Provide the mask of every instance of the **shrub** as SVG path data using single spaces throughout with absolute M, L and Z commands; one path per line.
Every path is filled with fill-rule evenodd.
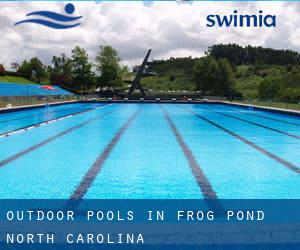
M 176 78 L 175 75 L 171 75 L 170 74 L 169 79 L 171 82 L 175 81 Z
M 197 89 L 202 91 L 213 95 L 226 96 L 231 96 L 233 92 L 234 82 L 234 75 L 233 70 L 230 64 L 227 59 L 221 59 L 217 60 L 212 57 L 205 57 L 197 60 L 193 69 L 194 71 L 194 80 L 196 84 Z
M 1 63 L 0 66 L 0 76 L 4 76 L 5 74 L 5 69 L 3 65 Z
M 300 101 L 300 89 L 291 88 L 287 88 L 283 90 L 280 95 L 280 99 L 283 101 L 286 101 L 290 102 L 297 103 Z
M 268 99 L 278 97 L 283 84 L 282 85 L 282 80 L 278 78 L 274 78 L 276 79 L 266 79 L 262 81 L 261 82 L 258 88 L 258 93 L 260 98 L 264 99 Z

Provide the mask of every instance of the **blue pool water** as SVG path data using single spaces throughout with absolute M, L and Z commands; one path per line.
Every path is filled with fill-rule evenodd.
M 210 104 L 104 104 L 79 103 L 0 114 L 0 179 L 0 198 L 59 198 L 63 199 L 114 198 L 220 198 L 248 199 L 253 198 L 300 198 L 300 156 L 300 117 L 263 111 L 251 110 L 230 105 Z M 32 129 L 31 125 L 43 123 L 47 121 L 54 121 Z M 27 131 L 17 131 L 30 127 Z M 11 130 L 19 133 L 10 134 Z
M 45 122 L 62 117 L 76 113 L 83 112 L 94 108 L 94 106 L 89 104 L 83 104 L 85 105 L 75 103 L 75 104 L 51 106 L 44 108 L 38 108 L 34 109 L 8 113 L 0 114 L 0 135 L 16 130 L 26 127 Z

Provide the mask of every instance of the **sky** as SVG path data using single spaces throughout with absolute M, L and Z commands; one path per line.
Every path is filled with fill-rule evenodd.
M 208 47 L 214 44 L 237 43 L 241 45 L 248 45 L 268 47 L 279 49 L 289 49 L 300 51 L 300 2 L 258 2 L 191 2 L 187 3 L 169 2 L 73 2 L 76 8 L 73 16 L 83 15 L 80 27 L 64 30 L 57 30 L 48 28 L 35 24 L 25 24 L 14 26 L 15 22 L 26 19 L 26 14 L 33 11 L 48 10 L 64 14 L 64 8 L 67 2 L 0 2 L 0 31 L 1 35 L 0 44 L 0 64 L 3 63 L 9 69 L 12 62 L 21 62 L 25 59 L 29 59 L 35 56 L 39 57 L 44 64 L 50 64 L 52 56 L 62 53 L 71 55 L 71 49 L 78 45 L 85 48 L 93 62 L 100 45 L 111 45 L 118 51 L 123 64 L 132 66 L 140 63 L 149 47 L 153 50 L 151 59 L 165 59 L 171 57 L 182 57 L 186 56 L 197 57 L 203 56 Z M 276 15 L 278 25 L 274 28 L 234 28 L 222 28 L 216 27 L 210 28 L 206 26 L 206 16 L 210 14 L 231 15 L 235 9 L 242 14 L 257 14 L 260 9 L 265 14 Z

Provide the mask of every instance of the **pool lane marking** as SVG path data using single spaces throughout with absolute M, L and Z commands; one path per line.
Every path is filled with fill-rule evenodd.
M 259 123 L 254 122 L 241 118 L 228 114 L 224 113 L 220 111 L 215 110 L 208 108 L 205 109 L 208 110 L 209 110 L 221 115 L 229 117 L 237 120 L 260 127 L 276 132 L 290 137 L 296 139 L 300 140 L 300 136 L 295 135 L 284 131 L 267 126 Z
M 247 111 L 248 112 L 243 112 L 243 114 L 255 116 L 271 120 L 287 124 L 298 126 L 300 126 L 300 124 L 296 123 L 289 122 L 274 118 L 269 117 L 262 115 L 250 113 Z M 239 113 L 239 110 L 234 109 L 227 107 L 225 108 L 229 108 L 227 109 L 234 111 L 238 111 Z M 216 107 L 218 106 L 215 105 L 211 105 Z
M 124 133 L 140 113 L 141 109 L 139 108 L 134 114 L 133 113 L 121 128 L 120 128 L 113 138 L 98 157 L 86 173 L 82 179 L 80 183 L 70 197 L 71 200 L 80 200 L 84 197 L 88 190 L 92 185 L 97 176 L 101 170 L 105 162 L 114 148 L 120 140 Z
M 204 199 L 218 199 L 217 195 L 205 174 L 201 167 L 196 160 L 191 150 L 185 142 L 175 124 L 171 119 L 170 116 L 165 108 L 161 105 L 160 106 L 164 114 L 164 116 L 167 122 L 175 136 L 177 141 L 181 148 L 188 162 L 189 166 L 196 181 L 203 195 Z
M 17 134 L 18 133 L 25 132 L 30 130 L 36 128 L 49 124 L 66 119 L 78 115 L 88 112 L 106 107 L 110 106 L 113 104 L 109 104 L 94 108 L 92 108 L 87 110 L 76 112 L 72 114 L 70 114 L 57 118 L 53 119 L 43 122 L 32 125 L 31 125 L 17 129 L 7 132 L 0 134 L 0 139 L 6 137 Z
M 33 115 L 25 116 L 21 117 L 8 120 L 0 121 L 0 123 L 4 123 L 13 121 L 20 120 L 32 117 L 40 116 L 54 113 L 58 113 L 66 110 L 77 109 L 78 109 L 78 107 L 74 107 L 72 108 L 62 109 L 60 110 L 48 112 L 42 113 L 38 113 Z M 88 106 L 87 104 L 86 106 Z
M 13 155 L 1 161 L 0 162 L 0 168 L 1 168 L 10 163 L 16 160 L 33 151 L 67 134 L 71 133 L 71 132 L 80 128 L 90 123 L 100 119 L 107 115 L 111 114 L 112 113 L 116 111 L 114 110 L 112 111 L 108 111 L 96 117 L 90 119 L 84 122 L 74 126 L 61 132 L 46 139 L 40 142 Z
M 300 124 L 296 123 L 289 122 L 273 118 L 272 118 L 265 116 L 257 114 L 252 114 L 247 112 L 247 113 L 244 114 L 251 115 L 267 119 L 283 123 L 297 126 L 300 126 Z
M 20 132 L 24 132 L 29 130 L 35 128 L 58 121 L 72 117 L 76 115 L 77 115 L 94 110 L 104 107 L 109 106 L 112 104 L 108 104 L 99 107 L 93 108 L 90 109 L 77 112 L 63 116 L 43 122 L 32 125 L 31 125 L 21 128 L 7 132 L 0 134 L 0 138 L 7 137 L 11 135 L 16 134 Z
M 300 168 L 295 165 L 292 163 L 274 154 L 259 146 L 253 142 L 248 140 L 245 138 L 220 125 L 201 115 L 193 111 L 183 107 L 180 107 L 186 111 L 191 113 L 197 117 L 220 129 L 237 139 L 250 146 L 267 156 L 276 161 L 285 167 L 293 171 L 298 174 L 300 174 Z

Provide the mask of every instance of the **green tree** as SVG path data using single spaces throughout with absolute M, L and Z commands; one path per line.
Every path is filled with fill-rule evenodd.
M 293 88 L 286 88 L 282 91 L 280 91 L 280 99 L 283 101 L 287 101 L 295 103 L 299 103 L 300 97 L 300 89 L 298 88 L 299 89 Z
M 47 78 L 47 73 L 46 66 L 44 66 L 42 62 L 36 57 L 33 57 L 29 62 L 25 60 L 22 63 L 18 70 L 18 74 L 19 73 L 23 76 L 33 81 L 35 81 L 39 83 L 41 83 L 42 80 Z
M 234 75 L 233 70 L 230 64 L 227 59 L 221 59 L 217 60 L 212 57 L 205 57 L 197 60 L 195 64 L 194 69 L 194 80 L 196 84 L 197 89 L 212 95 L 227 96 L 231 95 L 233 93 L 234 81 Z
M 31 77 L 32 72 L 31 69 L 30 63 L 26 60 L 24 60 L 21 64 L 18 70 L 18 73 L 22 76 L 28 79 L 32 78 Z
M 0 66 L 0 76 L 4 76 L 5 74 L 5 69 L 3 65 L 1 63 Z
M 234 86 L 234 75 L 233 70 L 230 64 L 227 59 L 221 59 L 216 63 L 218 64 L 217 75 L 217 79 L 216 79 L 213 92 L 217 95 L 231 96 L 233 94 Z
M 205 58 L 198 59 L 195 64 L 193 71 L 194 79 L 196 84 L 196 88 L 204 92 L 213 92 L 215 84 L 215 83 L 218 79 L 217 78 L 218 70 L 218 66 L 217 62 L 214 58 L 210 57 L 203 57 Z
M 46 68 L 42 63 L 37 57 L 35 57 L 31 59 L 29 63 L 30 64 L 31 74 L 31 79 L 38 82 L 40 84 L 42 79 L 47 77 L 47 73 Z
M 120 58 L 119 58 L 116 50 L 110 46 L 100 46 L 100 49 L 96 57 L 96 68 L 100 75 L 99 81 L 99 85 L 112 87 L 121 85 L 122 80 L 122 75 L 129 69 L 120 67 Z
M 265 64 L 272 65 L 296 65 L 300 63 L 300 54 L 296 52 L 289 50 L 277 50 L 269 48 L 253 47 L 249 45 L 245 47 L 235 44 L 229 44 L 225 45 L 223 44 L 220 44 L 211 46 L 206 54 L 214 57 L 218 59 L 225 58 L 229 60 L 232 65 L 253 64 L 257 64 L 261 65 Z
M 72 83 L 72 60 L 65 55 L 66 54 L 62 54 L 59 56 L 53 56 L 52 61 L 52 67 L 50 67 L 50 79 L 51 83 L 56 84 L 61 84 L 65 85 L 66 84 L 68 85 Z
M 267 78 L 269 79 L 265 79 L 259 84 L 258 91 L 259 97 L 263 99 L 273 99 L 279 96 L 283 84 L 282 79 L 278 78 L 273 79 Z
M 72 51 L 72 71 L 73 79 L 75 87 L 84 91 L 92 87 L 94 82 L 94 77 L 92 70 L 92 64 L 89 60 L 87 52 L 82 48 L 78 46 L 76 46 Z

